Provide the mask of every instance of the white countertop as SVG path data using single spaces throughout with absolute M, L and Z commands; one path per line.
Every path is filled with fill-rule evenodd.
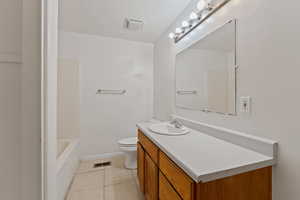
M 150 131 L 148 128 L 152 123 L 140 123 L 136 125 L 142 132 L 164 152 L 196 182 L 206 182 L 218 179 L 261 168 L 273 165 L 275 161 L 273 157 L 270 157 L 254 151 L 225 141 L 192 129 L 190 129 L 190 133 L 186 135 L 176 136 L 168 136 L 156 134 Z

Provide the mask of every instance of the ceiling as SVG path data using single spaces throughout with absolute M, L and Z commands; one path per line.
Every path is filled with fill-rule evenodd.
M 60 8 L 59 25 L 61 30 L 72 32 L 105 36 L 110 37 L 115 37 L 129 40 L 147 42 L 153 43 L 158 39 L 184 9 L 191 0 L 60 0 Z M 142 31 L 135 32 L 124 29 L 124 18 L 132 18 L 144 21 L 144 27 Z

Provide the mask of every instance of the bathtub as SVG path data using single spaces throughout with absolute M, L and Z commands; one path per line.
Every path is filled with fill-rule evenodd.
M 57 145 L 57 200 L 64 200 L 68 190 L 79 164 L 79 150 L 78 152 L 79 140 L 77 139 L 59 139 Z

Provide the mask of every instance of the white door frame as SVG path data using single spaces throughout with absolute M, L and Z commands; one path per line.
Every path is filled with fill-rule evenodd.
M 57 131 L 56 127 L 57 121 L 57 73 L 58 33 L 58 0 L 42 0 L 42 6 L 41 10 L 42 22 L 41 52 L 42 59 L 41 82 L 42 86 L 41 89 L 42 101 L 41 105 L 42 127 L 41 139 L 42 153 L 42 200 L 56 200 L 57 196 L 56 185 L 56 173 L 57 137 L 56 139 Z

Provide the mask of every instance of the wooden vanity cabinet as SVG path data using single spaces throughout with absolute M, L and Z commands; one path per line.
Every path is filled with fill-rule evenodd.
M 147 138 L 140 130 L 138 133 L 138 151 L 137 155 L 138 159 L 137 164 L 138 162 L 138 170 L 137 170 L 140 188 L 141 190 L 144 194 L 146 200 L 158 200 L 158 164 L 158 154 L 159 150 L 154 143 Z
M 156 164 L 158 164 L 158 156 L 159 148 L 149 139 L 139 130 L 138 133 L 138 140 L 141 146 L 143 146 L 144 149 L 154 162 Z
M 193 200 L 194 198 L 195 190 L 194 192 L 195 186 L 195 182 L 180 168 L 171 160 L 170 160 L 166 154 L 161 151 L 159 153 L 159 168 L 163 175 L 164 174 L 167 179 L 177 192 L 184 200 Z
M 138 139 L 139 141 L 137 146 L 138 168 L 137 172 L 141 191 L 143 192 L 146 200 L 272 200 L 272 167 L 268 167 L 262 168 L 216 180 L 203 183 L 202 182 L 198 183 L 192 179 L 174 162 L 138 129 Z
M 145 152 L 143 148 L 140 144 L 139 142 L 137 145 L 137 173 L 140 189 L 140 190 L 143 194 L 145 191 L 145 186 L 144 188 L 145 183 L 144 181 L 145 173 L 144 168 L 145 170 Z
M 272 200 L 272 167 L 267 167 L 255 170 L 244 173 L 212 181 L 204 183 L 200 183 L 196 185 L 196 200 Z
M 164 175 L 160 172 L 159 173 L 159 200 L 181 200 L 181 197 L 179 195 L 172 186 Z
M 144 192 L 146 200 L 157 200 L 158 198 L 158 168 L 154 162 L 152 160 L 148 154 L 145 154 L 145 180 L 144 184 L 145 192 Z

